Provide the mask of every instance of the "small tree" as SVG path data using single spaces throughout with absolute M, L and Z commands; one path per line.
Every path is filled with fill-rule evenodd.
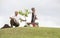
M 29 12 L 30 13 L 28 9 L 27 10 L 26 8 L 24 13 L 21 9 L 19 12 L 19 14 L 25 17 L 25 21 L 27 16 L 28 17 Z M 22 22 L 22 19 L 19 20 Z

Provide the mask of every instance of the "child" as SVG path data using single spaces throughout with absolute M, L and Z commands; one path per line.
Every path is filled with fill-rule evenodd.
M 37 18 L 35 14 L 35 8 L 31 8 L 32 12 L 32 17 L 31 22 L 33 26 L 34 28 L 35 26 L 35 21 Z

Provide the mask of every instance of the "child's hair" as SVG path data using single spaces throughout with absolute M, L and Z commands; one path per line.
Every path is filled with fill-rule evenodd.
M 36 8 L 31 8 L 31 10 L 34 10 Z

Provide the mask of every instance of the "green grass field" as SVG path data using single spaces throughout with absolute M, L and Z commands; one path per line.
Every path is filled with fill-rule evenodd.
M 10 28 L 4 29 L 0 29 L 0 38 L 60 38 L 60 28 L 45 28 L 39 27 L 41 28 L 35 27 L 36 28 L 28 27 L 22 27 L 24 28 L 20 27 L 18 28 Z

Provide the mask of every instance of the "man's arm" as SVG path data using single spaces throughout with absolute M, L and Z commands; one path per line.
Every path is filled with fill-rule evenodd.
M 21 21 L 27 21 L 25 20 L 24 20 L 20 18 Z

